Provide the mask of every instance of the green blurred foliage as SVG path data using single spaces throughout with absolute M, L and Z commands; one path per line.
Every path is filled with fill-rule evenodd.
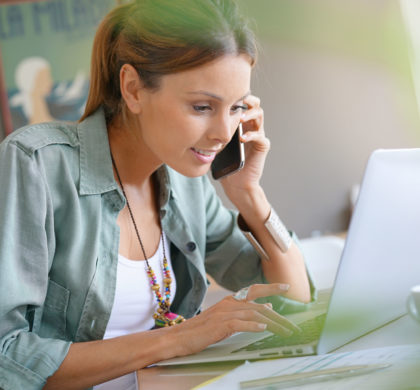
M 409 46 L 405 29 L 402 20 L 398 0 L 279 0 L 239 0 L 240 8 L 254 21 L 256 34 L 260 40 L 288 46 L 299 46 L 317 50 L 332 52 L 338 55 L 349 56 L 384 65 L 399 76 L 411 82 L 411 75 L 409 59 Z

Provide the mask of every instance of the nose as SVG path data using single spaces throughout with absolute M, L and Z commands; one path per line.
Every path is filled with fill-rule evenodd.
M 235 131 L 239 124 L 238 119 L 231 116 L 224 116 L 217 119 L 212 125 L 212 130 L 209 136 L 214 143 L 216 141 L 224 145 L 228 143 L 231 139 Z

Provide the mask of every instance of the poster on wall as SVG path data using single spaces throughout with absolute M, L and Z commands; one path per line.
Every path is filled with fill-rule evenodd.
M 78 120 L 83 112 L 88 92 L 91 49 L 96 28 L 106 13 L 117 4 L 117 0 L 35 0 L 29 1 L 16 0 L 12 1 L 0 1 L 0 93 L 2 126 L 5 135 L 16 129 L 25 125 L 53 120 L 64 120 L 73 121 Z

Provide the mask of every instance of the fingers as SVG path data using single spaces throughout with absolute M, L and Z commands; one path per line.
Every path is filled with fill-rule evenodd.
M 245 132 L 250 131 L 263 131 L 263 119 L 264 117 L 263 110 L 260 106 L 260 100 L 257 96 L 249 95 L 243 102 L 248 106 L 248 110 L 243 113 L 241 120 Z
M 245 322 L 248 321 L 263 324 L 266 326 L 267 330 L 285 337 L 289 336 L 296 332 L 301 332 L 301 329 L 287 318 L 275 312 L 272 308 L 265 304 L 259 304 L 252 302 L 243 301 L 238 303 L 234 309 L 231 309 L 229 316 L 230 319 L 239 319 Z M 260 331 L 265 329 L 261 328 L 260 330 L 256 329 L 252 331 Z M 237 331 L 246 331 L 244 330 L 234 330 Z
M 273 284 L 269 285 L 252 285 L 250 288 L 251 296 L 247 299 L 237 300 L 232 296 L 226 297 L 211 307 L 205 310 L 198 315 L 168 330 L 176 333 L 176 338 L 189 339 L 187 350 L 182 342 L 182 354 L 196 352 L 237 332 L 261 332 L 266 330 L 284 337 L 289 337 L 295 332 L 300 332 L 300 328 L 283 316 L 273 311 L 271 303 L 261 304 L 250 301 L 249 298 L 254 298 L 278 294 L 287 291 L 287 286 L 280 284 Z
M 252 320 L 251 316 L 249 319 L 245 316 L 242 318 L 234 318 L 227 321 L 227 324 L 229 329 L 229 333 L 233 334 L 237 332 L 261 332 L 267 329 L 267 325 L 261 321 Z
M 263 133 L 255 131 L 249 131 L 245 133 L 244 132 L 241 138 L 241 141 L 245 143 L 252 142 L 256 149 L 263 152 L 267 152 L 270 148 L 271 144 L 270 141 Z
M 252 95 L 250 95 L 245 98 L 244 103 L 247 105 L 249 109 L 256 108 L 260 107 L 260 104 L 261 102 L 259 97 Z
M 261 107 L 251 108 L 250 108 L 242 114 L 241 121 L 243 124 L 243 128 L 245 132 L 250 131 L 259 131 L 259 130 L 263 131 L 263 110 Z
M 289 329 L 288 327 L 277 321 L 277 319 L 273 320 L 257 310 L 246 310 L 238 313 L 238 317 L 243 320 L 248 322 L 257 323 L 265 325 L 265 328 L 273 333 L 280 334 L 281 336 L 288 337 L 293 334 L 293 330 Z
M 241 311 L 249 313 L 250 309 L 253 313 L 258 313 L 258 317 L 253 318 L 252 320 L 261 321 L 267 325 L 267 329 L 274 333 L 280 334 L 284 336 L 289 336 L 294 332 L 298 332 L 302 331 L 299 327 L 285 317 L 272 310 L 272 304 L 258 304 L 252 301 L 258 298 L 281 294 L 287 292 L 289 285 L 280 283 L 273 283 L 271 284 L 255 284 L 250 286 L 245 299 L 242 300 L 232 299 L 239 303 L 234 310 Z
M 260 98 L 251 95 L 246 98 L 244 102 L 247 104 L 248 108 L 243 114 L 241 118 L 242 125 L 243 129 L 243 133 L 241 137 L 241 141 L 245 143 L 252 143 L 253 147 L 258 151 L 263 152 L 267 152 L 270 148 L 270 141 L 265 135 L 263 123 L 264 119 L 264 115 L 263 110 L 260 106 Z
M 260 305 L 258 306 L 263 306 L 259 309 L 261 313 L 261 314 L 268 318 L 273 322 L 281 327 L 281 329 L 285 329 L 289 331 L 290 333 L 289 335 L 293 333 L 300 333 L 301 331 L 300 327 L 295 324 L 291 321 L 285 317 L 279 314 L 270 308 L 269 308 L 265 305 Z M 276 331 L 274 331 L 270 329 L 267 329 L 275 333 L 279 333 Z
M 266 297 L 275 295 L 279 295 L 287 292 L 290 286 L 286 284 L 280 283 L 272 283 L 270 284 L 254 284 L 249 287 L 247 297 L 246 299 L 249 301 L 252 301 L 258 298 Z

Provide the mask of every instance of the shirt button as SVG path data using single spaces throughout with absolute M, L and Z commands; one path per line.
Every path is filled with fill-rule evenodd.
M 188 250 L 188 251 L 193 252 L 196 248 L 196 244 L 193 242 L 188 242 L 186 246 Z

